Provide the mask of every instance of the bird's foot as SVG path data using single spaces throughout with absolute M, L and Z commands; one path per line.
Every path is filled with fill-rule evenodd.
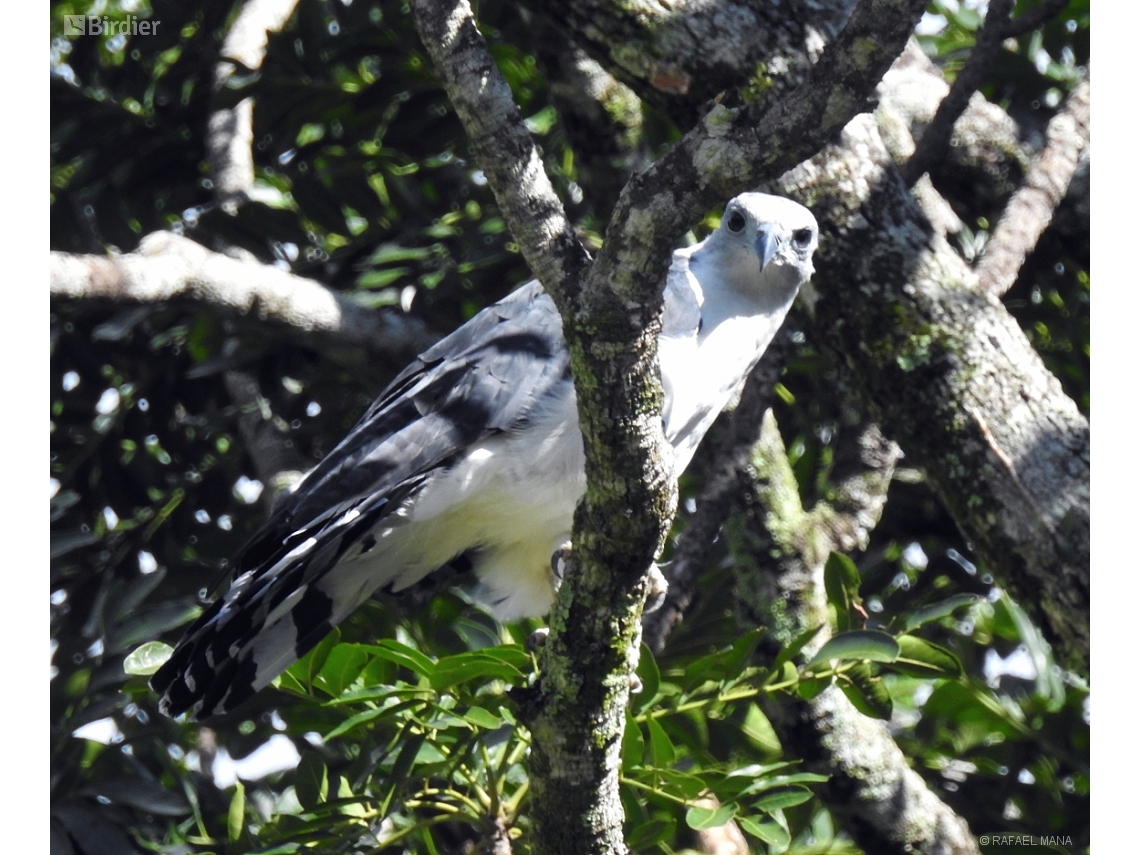
M 653 563 L 650 568 L 647 575 L 647 585 L 646 600 L 644 608 L 644 613 L 650 613 L 655 611 L 663 605 L 669 588 L 668 582 L 657 564 Z
M 572 557 L 573 548 L 571 541 L 566 541 L 555 550 L 551 558 L 551 569 L 555 590 L 559 588 L 564 578 Z

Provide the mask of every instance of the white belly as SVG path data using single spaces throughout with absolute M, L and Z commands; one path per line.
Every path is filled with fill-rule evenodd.
M 552 605 L 555 588 L 551 568 L 552 553 L 570 540 L 574 510 L 585 489 L 584 459 L 572 386 L 549 410 L 536 416 L 521 433 L 499 435 L 472 447 L 463 460 L 425 486 L 410 502 L 375 531 L 379 548 L 350 559 L 351 574 L 374 589 L 391 581 L 394 592 L 407 587 L 461 553 L 469 553 L 480 585 L 477 595 L 501 621 L 546 614 Z

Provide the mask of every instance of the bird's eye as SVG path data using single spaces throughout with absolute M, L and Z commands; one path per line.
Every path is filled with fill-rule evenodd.
M 737 211 L 733 211 L 729 216 L 727 223 L 728 228 L 731 232 L 738 233 L 744 228 L 746 221 L 744 215 Z
M 803 228 L 793 232 L 793 239 L 796 244 L 801 247 L 804 247 L 808 245 L 812 237 L 812 231 L 808 228 Z

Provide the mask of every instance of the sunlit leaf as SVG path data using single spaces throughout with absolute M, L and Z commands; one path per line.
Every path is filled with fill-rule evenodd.
M 697 805 L 688 809 L 685 819 L 688 826 L 693 829 L 698 830 L 722 826 L 735 816 L 737 807 L 734 803 L 712 807 Z
M 150 641 L 137 648 L 128 655 L 124 661 L 124 670 L 128 675 L 149 676 L 155 673 L 169 658 L 173 652 L 173 648 L 167 643 L 156 641 Z

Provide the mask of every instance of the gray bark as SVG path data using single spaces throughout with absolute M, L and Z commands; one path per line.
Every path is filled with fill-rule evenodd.
M 212 251 L 191 240 L 168 232 L 156 232 L 144 238 L 135 253 L 112 257 L 51 252 L 50 289 L 53 298 L 75 300 L 101 300 L 140 304 L 183 300 L 202 303 L 236 315 L 253 315 L 299 337 L 309 346 L 350 364 L 364 364 L 370 355 L 409 359 L 436 340 L 421 321 L 393 313 L 375 312 L 356 305 L 325 286 L 271 266 L 233 258 Z
M 801 506 L 795 478 L 773 417 L 767 414 L 749 467 L 741 472 L 742 489 L 736 513 L 728 529 L 738 575 L 737 599 L 744 626 L 767 625 L 774 629 L 766 651 L 771 654 L 805 630 L 828 624 L 822 572 L 829 552 L 863 546 L 885 503 L 886 491 L 900 451 L 871 425 L 840 438 L 850 453 L 834 494 L 808 511 Z M 831 776 L 819 794 L 843 826 L 865 851 L 890 855 L 912 852 L 945 855 L 976 855 L 980 852 L 964 820 L 945 805 L 910 767 L 883 723 L 860 714 L 837 686 L 832 686 L 809 701 L 787 696 L 772 697 L 765 706 L 787 752 L 802 759 L 806 767 Z M 810 645 L 809 655 L 827 639 L 824 631 Z
M 1043 364 L 1016 323 L 995 298 L 978 290 L 975 276 L 949 245 L 929 228 L 889 158 L 869 116 L 849 125 L 839 143 L 781 180 L 782 190 L 812 206 L 824 229 L 808 312 L 802 317 L 807 335 L 851 368 L 863 397 L 875 410 L 885 431 L 899 442 L 911 463 L 925 469 L 934 487 L 987 566 L 1004 582 L 1044 629 L 1060 662 L 1087 673 L 1089 638 L 1089 425 Z
M 215 197 L 226 212 L 232 213 L 249 198 L 254 184 L 254 169 L 252 153 L 252 99 L 246 98 L 233 107 L 214 110 L 209 117 L 206 142 L 214 185 Z M 247 0 L 228 31 L 221 50 L 224 59 L 215 68 L 213 87 L 215 93 L 222 90 L 237 70 L 235 61 L 250 70 L 257 70 L 263 61 L 270 32 L 280 30 L 290 18 L 298 0 Z
M 464 2 L 440 4 L 419 0 L 414 7 L 418 26 L 500 206 L 534 272 L 559 305 L 572 358 L 587 465 L 587 492 L 574 521 L 575 570 L 563 585 L 551 617 L 551 632 L 542 654 L 542 677 L 524 713 L 535 740 L 530 772 L 534 792 L 535 850 L 543 852 L 624 853 L 617 785 L 618 756 L 648 567 L 661 547 L 675 503 L 675 488 L 661 427 L 655 344 L 662 285 L 672 249 L 699 214 L 765 178 L 772 178 L 817 149 L 859 111 L 871 89 L 903 47 L 925 4 L 900 0 L 890 12 L 867 1 L 858 6 L 845 30 L 798 86 L 777 100 L 755 91 L 736 92 L 714 105 L 701 123 L 653 167 L 632 180 L 621 195 L 601 254 L 593 265 L 573 237 L 536 152 Z
M 1036 245 L 1065 195 L 1083 153 L 1089 142 L 1090 126 L 1090 77 L 1086 74 L 1085 78 L 1070 94 L 1063 108 L 1048 125 L 1046 147 L 1034 161 L 1023 183 L 1006 207 L 976 267 L 981 288 L 999 297 L 1012 287 L 1026 258 Z

